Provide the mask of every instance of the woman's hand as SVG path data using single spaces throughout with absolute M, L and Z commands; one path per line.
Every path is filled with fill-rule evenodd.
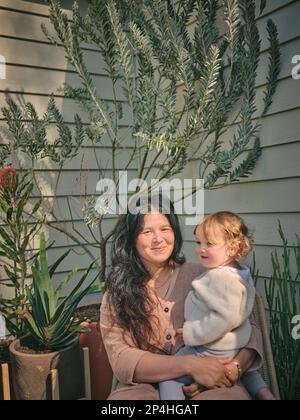
M 225 364 L 227 380 L 228 379 L 231 383 L 233 387 L 239 380 L 240 378 L 240 372 L 235 362 L 231 360 L 230 362 Z
M 228 369 L 225 364 L 228 363 L 228 360 L 221 361 L 213 357 L 186 356 L 188 364 L 188 375 L 192 376 L 195 382 L 203 386 L 208 389 L 213 389 L 223 387 L 232 387 L 232 382 L 228 378 Z

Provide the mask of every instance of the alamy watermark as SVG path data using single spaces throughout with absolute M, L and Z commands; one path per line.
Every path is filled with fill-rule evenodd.
M 6 336 L 6 326 L 5 319 L 2 314 L 1 316 L 0 314 L 0 340 L 5 338 Z
M 300 55 L 297 55 L 292 58 L 292 64 L 296 64 L 295 65 L 292 69 L 292 76 L 294 80 L 299 80 L 300 78 Z
M 0 55 L 0 80 L 5 80 L 6 78 L 6 60 L 4 56 Z
M 292 320 L 292 324 L 295 325 L 296 325 L 292 330 L 292 337 L 295 341 L 296 340 L 300 339 L 300 315 L 296 315 Z
M 101 216 L 106 214 L 117 215 L 126 214 L 128 211 L 133 214 L 146 214 L 149 210 L 149 195 L 151 198 L 151 204 L 155 207 L 159 206 L 160 194 L 163 198 L 163 202 L 160 204 L 165 214 L 170 214 L 170 201 L 174 203 L 175 214 L 185 216 L 185 224 L 191 226 L 197 224 L 204 214 L 204 181 L 201 179 L 186 179 L 182 180 L 178 178 L 170 180 L 164 180 L 152 179 L 149 185 L 145 180 L 139 179 L 128 180 L 128 175 L 127 171 L 120 171 L 117 184 L 110 178 L 101 179 L 97 185 L 96 190 L 99 195 L 95 203 L 94 208 L 95 213 Z

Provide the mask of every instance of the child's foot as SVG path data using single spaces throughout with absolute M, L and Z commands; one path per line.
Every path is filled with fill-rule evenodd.
M 275 401 L 276 399 L 274 395 L 272 393 L 268 388 L 261 388 L 256 395 L 256 399 L 259 400 L 266 400 Z

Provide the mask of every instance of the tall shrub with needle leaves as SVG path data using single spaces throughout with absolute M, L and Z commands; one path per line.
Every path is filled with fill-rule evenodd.
M 150 183 L 152 179 L 165 180 L 181 173 L 189 163 L 198 164 L 198 177 L 204 179 L 207 190 L 237 182 L 251 174 L 261 154 L 259 121 L 256 117 L 257 107 L 256 77 L 260 60 L 261 42 L 256 20 L 256 0 L 121 0 L 90 0 L 86 13 L 80 13 L 78 1 L 74 1 L 72 21 L 64 14 L 59 0 L 51 0 L 50 18 L 54 31 L 50 34 L 44 26 L 44 32 L 50 42 L 63 48 L 69 64 L 78 77 L 76 86 L 67 83 L 60 87 L 60 94 L 75 101 L 88 116 L 89 122 L 85 127 L 77 115 L 75 122 L 76 131 L 74 140 L 52 103 L 43 119 L 37 117 L 31 106 L 27 107 L 33 122 L 22 123 L 22 110 L 11 100 L 3 111 L 16 146 L 31 154 L 30 143 L 25 141 L 30 133 L 38 132 L 40 154 L 57 160 L 57 149 L 50 147 L 45 128 L 53 119 L 58 127 L 60 145 L 69 145 L 77 155 L 84 139 L 92 145 L 100 177 L 110 177 L 118 185 L 118 170 L 125 171 L 134 164 L 137 169 L 137 177 Z M 90 254 L 88 243 L 100 249 L 102 280 L 105 276 L 107 245 L 115 230 L 116 224 L 105 234 L 102 228 L 107 214 L 95 211 L 95 197 L 88 197 L 85 208 L 85 216 L 90 232 L 90 239 L 85 238 L 85 251 Z M 280 69 L 280 55 L 277 28 L 270 19 L 267 25 L 269 36 L 269 66 L 262 106 L 265 115 L 271 105 Z M 96 76 L 88 68 L 85 52 L 86 45 L 93 49 L 101 62 L 106 84 L 111 92 L 110 101 L 106 98 Z M 101 163 L 99 149 L 104 144 L 112 150 L 110 167 L 106 168 L 107 161 Z M 68 230 L 63 224 L 59 229 L 80 245 L 83 238 L 75 228 Z M 117 168 L 117 156 L 123 153 L 122 167 Z M 267 2 L 263 0 L 258 13 L 262 13 Z M 225 22 L 225 28 L 219 28 L 218 21 Z M 57 224 L 47 221 L 51 227 L 57 228 Z M 126 128 L 123 122 L 126 114 Z M 93 226 L 100 227 L 94 232 Z

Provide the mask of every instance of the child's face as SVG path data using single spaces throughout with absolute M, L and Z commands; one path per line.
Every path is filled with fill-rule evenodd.
M 222 265 L 226 265 L 230 264 L 233 260 L 232 252 L 229 250 L 221 231 L 214 232 L 214 244 L 208 242 L 204 234 L 202 226 L 199 226 L 196 231 L 195 237 L 196 239 L 196 246 L 195 251 L 198 258 L 201 263 L 205 268 L 209 269 L 216 268 Z

